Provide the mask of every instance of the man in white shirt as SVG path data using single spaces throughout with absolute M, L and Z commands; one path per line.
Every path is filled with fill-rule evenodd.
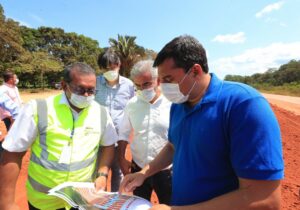
M 138 171 L 154 159 L 168 141 L 167 141 L 169 122 L 169 114 L 171 103 L 160 93 L 157 69 L 153 67 L 153 61 L 149 60 L 145 60 L 135 64 L 131 72 L 131 77 L 137 89 L 137 96 L 133 97 L 128 103 L 125 109 L 124 117 L 119 130 L 118 155 L 121 169 L 124 174 L 133 173 Z M 136 188 L 133 193 L 148 200 L 151 198 L 152 190 L 156 192 L 160 203 L 169 204 L 171 193 L 171 166 L 170 166 L 148 178 L 141 186 Z M 128 144 L 131 131 L 133 131 L 133 140 L 130 145 L 132 156 L 132 163 L 125 159 L 125 153 L 127 144 Z
M 1 108 L 8 111 L 12 116 L 12 120 L 15 120 L 17 115 L 18 115 L 19 109 L 19 107 L 12 101 L 10 97 L 3 93 L 2 92 L 0 88 L 0 108 Z M 2 134 L 1 130 L 0 132 L 0 154 L 1 156 L 2 148 L 2 141 L 4 137 Z
M 111 118 L 106 108 L 94 101 L 94 96 L 96 88 L 96 78 L 95 71 L 89 66 L 83 63 L 75 63 L 66 67 L 64 71 L 64 78 L 61 84 L 64 92 L 58 95 L 52 96 L 44 100 L 34 100 L 29 102 L 20 113 L 4 141 L 3 144 L 4 149 L 0 163 L 0 194 L 6 196 L 0 196 L 0 209 L 17 209 L 14 197 L 16 183 L 21 166 L 23 156 L 28 148 L 30 148 L 31 156 L 28 171 L 28 179 L 26 184 L 28 202 L 30 210 L 41 209 L 64 209 L 69 207 L 66 203 L 56 197 L 48 195 L 48 191 L 59 184 L 70 181 L 81 182 L 95 182 L 96 191 L 100 189 L 104 190 L 106 186 L 109 169 L 114 156 L 114 146 L 117 140 L 117 135 Z M 99 166 L 96 162 L 99 146 L 102 152 L 100 157 Z
M 19 81 L 16 74 L 15 74 L 11 71 L 6 71 L 3 75 L 4 84 L 0 86 L 1 93 L 5 94 L 9 97 L 10 97 L 13 102 L 19 107 L 21 106 L 22 102 L 21 98 L 20 97 L 18 89 L 16 85 L 17 85 Z M 6 110 L 0 107 L 0 117 L 4 122 L 7 130 L 9 130 L 10 127 L 12 122 L 12 117 L 10 113 Z

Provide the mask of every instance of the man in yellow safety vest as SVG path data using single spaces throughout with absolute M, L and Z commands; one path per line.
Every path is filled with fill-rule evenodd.
M 114 154 L 114 146 L 117 139 L 117 135 L 112 121 L 107 110 L 96 102 L 94 100 L 96 81 L 95 71 L 89 66 L 83 63 L 75 63 L 68 66 L 64 69 L 64 77 L 61 83 L 64 93 L 50 97 L 44 100 L 33 100 L 29 102 L 20 113 L 3 143 L 4 150 L 2 155 L 0 167 L 0 209 L 19 209 L 14 200 L 14 196 L 16 183 L 21 166 L 22 159 L 27 149 L 31 149 L 31 155 L 28 170 L 28 179 L 26 184 L 29 209 L 60 209 L 71 208 L 63 200 L 47 194 L 48 190 L 62 183 L 69 181 L 83 182 L 90 181 L 95 182 L 96 190 L 106 189 L 107 176 Z M 101 150 L 99 158 L 97 157 L 99 146 Z

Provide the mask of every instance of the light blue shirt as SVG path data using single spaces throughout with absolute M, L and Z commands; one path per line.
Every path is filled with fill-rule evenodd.
M 124 109 L 130 98 L 134 97 L 134 86 L 132 81 L 122 76 L 119 76 L 119 83 L 112 87 L 108 85 L 108 84 L 104 77 L 102 75 L 97 77 L 96 91 L 95 100 L 99 103 L 107 108 L 113 121 L 115 127 L 118 133 L 120 125 L 124 115 Z
M 18 114 L 19 110 L 19 109 L 15 102 L 6 94 L 0 91 L 0 107 L 5 110 L 9 111 L 13 118 L 14 120 Z

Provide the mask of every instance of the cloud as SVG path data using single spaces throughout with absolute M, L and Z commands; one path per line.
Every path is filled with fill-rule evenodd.
M 275 2 L 277 3 L 270 4 L 265 7 L 260 11 L 255 14 L 256 19 L 257 18 L 260 18 L 265 15 L 275 10 L 279 10 L 282 6 L 284 3 L 284 1 L 279 1 L 281 2 Z
M 212 40 L 213 42 L 230 43 L 236 44 L 237 43 L 244 43 L 246 39 L 244 32 L 239 32 L 235 34 L 218 35 L 213 39 Z
M 266 71 L 270 68 L 278 68 L 282 65 L 293 59 L 300 60 L 300 42 L 294 42 L 292 43 L 274 43 L 266 47 L 262 48 L 256 48 L 247 50 L 241 54 L 231 57 L 226 57 L 215 60 L 211 62 L 210 67 L 211 71 L 215 73 L 222 78 L 229 74 L 234 75 L 240 75 L 244 76 L 247 75 L 251 75 L 255 73 L 262 73 Z
M 28 15 L 36 21 L 40 23 L 44 23 L 44 20 L 40 17 L 34 14 L 31 13 Z

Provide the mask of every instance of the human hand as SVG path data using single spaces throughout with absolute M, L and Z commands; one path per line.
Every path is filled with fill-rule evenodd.
M 170 206 L 163 204 L 158 204 L 153 206 L 148 210 L 171 210 L 171 206 Z
M 123 174 L 126 175 L 130 173 L 131 163 L 131 162 L 124 158 L 120 158 L 122 159 L 119 159 L 120 168 Z
M 20 208 L 16 203 L 12 203 L 10 204 L 5 204 L 4 206 L 0 205 L 0 209 L 3 210 L 20 210 Z
M 104 191 L 106 190 L 107 181 L 107 177 L 105 176 L 100 176 L 96 178 L 95 183 L 95 191 L 97 192 L 101 190 Z
M 136 173 L 126 175 L 123 179 L 120 185 L 119 191 L 120 193 L 124 191 L 127 192 L 132 192 L 136 187 L 141 186 L 146 178 L 145 174 L 144 174 L 140 172 L 136 172 Z

